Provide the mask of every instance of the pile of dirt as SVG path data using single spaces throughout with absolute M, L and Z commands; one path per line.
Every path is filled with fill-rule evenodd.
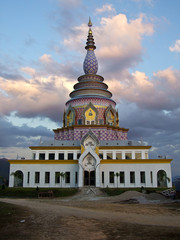
M 171 201 L 172 200 L 168 199 L 164 196 L 158 193 L 152 193 L 148 194 L 135 191 L 127 191 L 118 196 L 117 200 L 120 202 L 125 203 L 139 203 L 143 204 L 154 203 L 163 203 Z

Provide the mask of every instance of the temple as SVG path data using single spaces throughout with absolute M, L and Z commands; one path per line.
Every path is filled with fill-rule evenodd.
M 78 78 L 73 91 L 69 94 L 70 98 L 66 103 L 63 118 L 63 126 L 54 130 L 54 140 L 41 142 L 39 146 L 30 146 L 32 153 L 32 159 L 23 159 L 9 160 L 10 164 L 10 177 L 9 186 L 12 187 L 62 187 L 69 188 L 89 186 L 99 187 L 103 188 L 107 187 L 114 188 L 125 188 L 150 187 L 154 188 L 159 187 L 172 187 L 171 176 L 171 159 L 162 159 L 164 158 L 152 159 L 149 158 L 149 151 L 152 146 L 147 146 L 141 141 L 136 141 L 128 140 L 128 129 L 119 126 L 119 115 L 116 107 L 116 103 L 112 98 L 112 93 L 108 90 L 108 86 L 104 81 L 104 77 L 97 75 L 98 69 L 98 62 L 95 55 L 96 48 L 93 36 L 91 19 L 89 19 L 88 27 L 89 27 L 87 40 L 85 48 L 87 51 L 85 59 L 83 64 L 84 74 Z

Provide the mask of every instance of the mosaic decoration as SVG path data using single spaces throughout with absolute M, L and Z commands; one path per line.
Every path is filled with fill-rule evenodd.
M 74 86 L 75 90 L 82 88 L 90 87 L 93 88 L 107 89 L 107 85 L 101 82 L 93 81 L 94 82 L 90 81 L 86 81 L 88 82 L 83 82 L 79 83 Z
M 87 50 L 87 52 L 84 62 L 83 67 L 85 74 L 96 74 L 98 70 L 98 63 L 95 55 L 93 50 Z
M 78 76 L 78 80 L 79 82 L 87 80 L 95 81 L 99 81 L 103 82 L 104 80 L 104 78 L 102 76 L 98 75 L 83 75 L 79 77 Z
M 91 130 L 94 134 L 99 140 L 127 140 L 127 132 L 117 129 L 113 129 L 105 127 L 101 128 L 91 128 Z M 60 131 L 59 133 L 55 133 L 55 140 L 81 140 L 84 135 L 89 131 L 89 127 L 85 128 L 83 127 L 81 128 L 74 128 L 73 130 L 71 129 L 64 129 L 64 131 Z
M 107 106 L 108 107 L 110 105 L 115 108 L 116 104 L 113 100 L 105 98 L 93 97 L 83 97 L 85 98 L 81 97 L 83 98 L 73 99 L 69 100 L 66 104 L 67 108 L 71 103 L 71 106 L 75 107 L 77 106 L 84 105 L 88 105 L 90 101 L 93 105 Z

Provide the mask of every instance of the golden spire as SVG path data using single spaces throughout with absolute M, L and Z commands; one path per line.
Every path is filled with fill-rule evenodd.
M 88 26 L 91 27 L 92 27 L 92 24 L 90 16 L 89 19 Z
M 90 16 L 89 18 L 89 22 L 88 23 L 89 29 L 88 34 L 92 34 L 92 29 L 91 31 L 92 24 Z

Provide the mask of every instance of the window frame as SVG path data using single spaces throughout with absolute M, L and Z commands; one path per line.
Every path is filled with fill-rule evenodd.
M 45 173 L 45 184 L 49 184 L 50 182 L 50 173 L 51 172 L 47 171 Z
M 109 182 L 110 184 L 114 184 L 114 173 L 115 172 L 111 171 L 109 173 Z
M 70 184 L 70 172 L 69 171 L 65 173 L 65 182 L 66 184 Z
M 35 178 L 34 181 L 35 179 L 35 184 L 41 183 L 40 182 L 40 172 L 38 171 L 39 172 L 35 172 Z
M 130 171 L 130 182 L 131 184 L 135 184 L 135 171 Z

